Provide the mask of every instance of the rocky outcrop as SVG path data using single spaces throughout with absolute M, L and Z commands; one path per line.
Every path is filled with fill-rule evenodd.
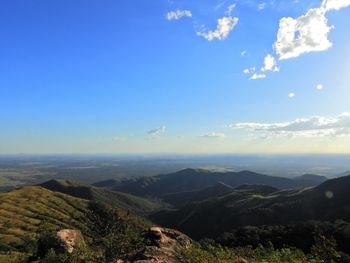
M 61 248 L 63 248 L 66 252 L 70 253 L 69 254 L 73 252 L 76 247 L 81 246 L 79 247 L 85 246 L 85 243 L 82 235 L 80 231 L 78 230 L 66 229 L 64 229 L 57 232 L 57 238 L 60 244 Z
M 152 227 L 145 234 L 145 238 L 151 243 L 144 250 L 137 258 L 134 262 L 137 263 L 176 263 L 183 262 L 179 255 L 179 251 L 188 248 L 192 244 L 192 240 L 184 234 L 176 230 L 158 227 Z

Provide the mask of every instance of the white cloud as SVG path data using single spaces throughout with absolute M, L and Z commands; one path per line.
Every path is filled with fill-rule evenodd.
M 204 32 L 203 31 L 197 32 L 197 35 L 204 37 L 207 41 L 212 41 L 216 39 L 220 40 L 224 40 L 228 37 L 230 33 L 238 23 L 239 19 L 235 17 L 227 16 L 228 17 L 223 17 L 217 20 L 217 25 L 216 29 L 212 31 Z
M 284 17 L 280 20 L 276 43 L 274 43 L 274 48 L 279 57 L 280 60 L 288 59 L 297 57 L 305 53 L 324 51 L 332 47 L 332 43 L 328 38 L 328 36 L 333 27 L 328 25 L 327 12 L 333 10 L 339 10 L 350 6 L 350 0 L 323 0 L 321 7 L 309 9 L 306 14 L 296 18 Z
M 258 6 L 258 10 L 262 10 L 265 9 L 265 8 L 267 4 L 264 2 L 262 4 L 261 2 Z
M 166 126 L 163 125 L 159 127 L 151 130 L 146 133 L 152 138 L 156 138 L 162 134 L 165 133 L 166 129 Z
M 318 84 L 316 87 L 316 90 L 320 91 L 323 90 L 324 86 L 322 84 Z
M 251 74 L 255 72 L 256 70 L 256 68 L 254 67 L 249 67 L 251 68 L 244 69 L 243 72 L 245 74 Z
M 293 121 L 288 122 L 272 123 L 257 123 L 253 122 L 243 123 L 236 123 L 228 125 L 229 128 L 236 129 L 240 129 L 249 130 L 260 133 L 264 133 L 264 137 L 274 137 L 278 136 L 287 137 L 305 137 L 309 138 L 314 137 L 350 137 L 350 113 L 346 112 L 335 117 L 330 117 L 316 116 L 308 118 L 303 118 L 297 119 Z
M 226 15 L 230 16 L 233 12 L 236 6 L 236 4 L 233 4 L 229 5 L 225 13 Z
M 264 72 L 269 71 L 275 71 L 275 72 L 279 71 L 279 69 L 277 65 L 276 60 L 272 55 L 268 54 L 264 59 L 264 66 L 260 69 Z
M 218 132 L 213 132 L 206 134 L 201 137 L 208 138 L 219 138 L 223 139 L 221 138 L 226 138 L 226 135 L 224 133 Z
M 322 4 L 322 7 L 326 9 L 326 11 L 335 10 L 339 10 L 346 7 L 350 6 L 350 0 L 324 0 Z
M 174 10 L 176 11 L 171 11 L 166 14 L 166 19 L 170 21 L 173 20 L 178 20 L 184 17 L 192 17 L 192 14 L 190 10 Z
M 297 95 L 293 92 L 290 92 L 288 95 L 289 98 L 293 98 Z
M 255 73 L 248 79 L 250 80 L 254 80 L 266 78 L 266 74 L 261 74 Z
M 333 45 L 328 38 L 329 31 L 333 28 L 328 25 L 328 21 L 325 15 L 327 11 L 322 7 L 311 9 L 304 15 L 297 18 L 285 17 L 280 20 L 276 43 L 275 41 L 274 46 L 275 50 L 278 55 L 280 60 L 288 59 L 300 56 L 302 54 L 312 52 L 328 50 Z
M 243 50 L 245 51 L 243 51 L 240 53 L 242 57 L 247 55 L 247 51 Z

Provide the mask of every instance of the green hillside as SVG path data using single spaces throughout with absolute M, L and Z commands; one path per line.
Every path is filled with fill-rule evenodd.
M 292 190 L 284 190 L 272 193 L 262 193 L 258 194 L 251 191 L 244 190 L 236 191 L 224 196 L 207 200 L 202 202 L 192 203 L 185 206 L 177 210 L 159 212 L 151 217 L 159 224 L 171 227 L 175 227 L 194 238 L 213 237 L 217 236 L 226 231 L 230 231 L 236 228 L 248 225 L 281 225 L 300 221 L 316 219 L 325 221 L 327 220 L 332 221 L 337 219 L 350 220 L 350 176 L 327 181 L 318 187 Z
M 88 208 L 88 202 L 82 199 L 75 198 L 61 193 L 55 193 L 41 187 L 33 186 L 29 186 L 6 193 L 0 194 L 0 249 L 5 250 L 19 250 L 26 249 L 27 242 L 35 239 L 38 229 L 44 222 L 50 224 L 56 228 L 77 228 L 84 232 L 88 232 L 88 227 L 85 222 L 85 215 Z
M 77 229 L 81 231 L 87 244 L 90 248 L 94 257 L 103 258 L 109 248 L 103 243 L 110 238 L 114 238 L 118 237 L 118 240 L 123 240 L 124 244 L 118 244 L 126 251 L 131 249 L 142 231 L 152 225 L 141 217 L 134 216 L 123 209 L 113 208 L 102 203 L 98 203 L 71 196 L 66 194 L 51 191 L 39 186 L 28 186 L 6 193 L 0 193 L 0 260 L 4 260 L 5 254 L 8 253 L 21 252 L 23 255 L 36 253 L 37 245 L 37 240 L 43 231 L 53 234 L 62 229 Z M 122 251 L 116 250 L 114 253 L 121 255 Z M 113 237 L 109 237 L 112 233 Z
M 132 213 L 137 215 L 144 216 L 159 210 L 165 205 L 158 201 L 135 196 L 130 194 L 112 191 L 84 184 L 80 182 L 71 180 L 51 180 L 40 185 L 40 186 L 53 191 L 68 194 L 72 196 L 88 200 L 106 203 L 118 208 L 121 208 Z

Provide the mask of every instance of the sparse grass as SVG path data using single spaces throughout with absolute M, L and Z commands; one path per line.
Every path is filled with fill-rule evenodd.
M 254 249 L 252 247 L 232 248 L 226 248 L 219 246 L 209 246 L 204 248 L 197 244 L 195 244 L 183 251 L 180 257 L 182 257 L 184 262 L 189 263 L 209 263 L 213 262 L 224 263 L 319 263 L 326 262 L 309 255 L 306 255 L 300 250 L 292 248 L 274 249 L 273 247 L 267 248 L 260 246 Z
M 4 246 L 16 247 L 20 247 L 25 244 L 28 240 L 35 240 L 39 228 L 44 221 L 56 228 L 77 228 L 83 231 L 87 228 L 84 224 L 84 214 L 86 214 L 88 202 L 84 200 L 59 193 L 52 192 L 44 188 L 29 186 L 7 193 L 0 194 L 0 244 Z

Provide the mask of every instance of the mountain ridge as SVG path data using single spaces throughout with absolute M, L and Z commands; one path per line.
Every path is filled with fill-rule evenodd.
M 314 186 L 319 183 L 311 180 L 302 180 L 271 176 L 248 171 L 232 172 L 213 172 L 208 170 L 187 168 L 174 173 L 157 175 L 149 177 L 142 177 L 123 181 L 109 187 L 111 190 L 129 193 L 135 195 L 148 197 L 151 196 L 161 198 L 165 195 L 183 192 L 187 192 L 204 189 L 210 186 L 213 186 L 220 182 L 228 185 L 232 187 L 237 187 L 244 184 L 262 184 L 271 186 L 276 188 L 283 189 Z

